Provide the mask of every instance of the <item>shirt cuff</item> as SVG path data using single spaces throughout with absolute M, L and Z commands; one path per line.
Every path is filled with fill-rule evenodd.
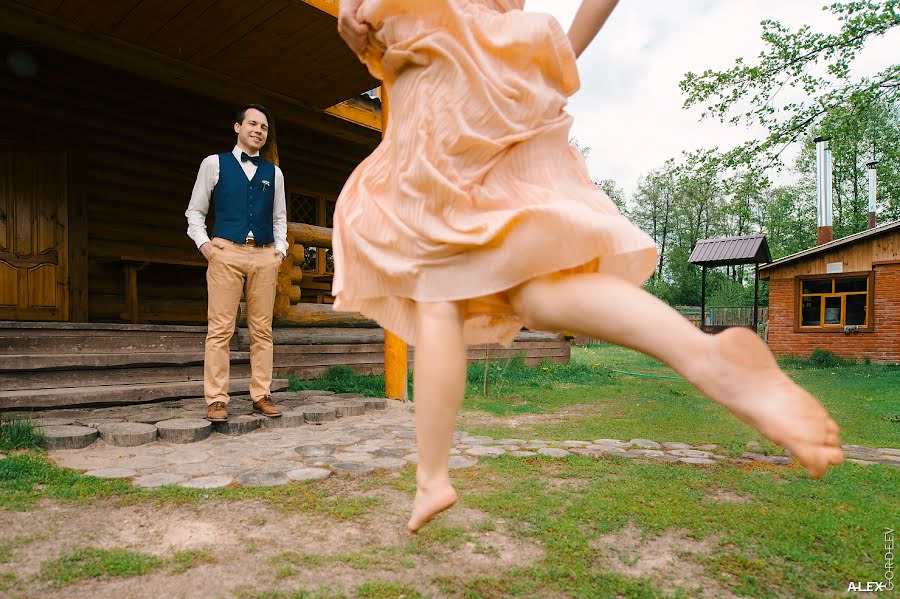
M 203 244 L 211 242 L 211 240 L 206 233 L 198 233 L 194 238 L 198 250 Z
M 287 253 L 288 248 L 288 244 L 286 242 L 280 241 L 276 241 L 275 244 L 276 249 L 283 254 L 285 258 Z

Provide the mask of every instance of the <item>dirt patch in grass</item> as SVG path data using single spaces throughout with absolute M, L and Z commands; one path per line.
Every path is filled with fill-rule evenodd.
M 574 418 L 585 417 L 595 417 L 602 413 L 601 404 L 599 403 L 573 404 L 563 407 L 557 411 L 549 414 L 537 413 L 508 414 L 500 416 L 481 411 L 469 410 L 461 412 L 458 421 L 458 427 L 464 429 L 475 427 L 504 427 L 515 428 L 562 423 Z
M 698 559 L 710 554 L 715 548 L 717 540 L 713 538 L 699 540 L 691 538 L 680 531 L 668 531 L 654 538 L 646 536 L 631 522 L 624 527 L 601 537 L 591 544 L 598 552 L 597 567 L 633 577 L 648 578 L 655 587 L 667 591 L 674 591 L 678 588 L 685 589 L 699 596 L 711 598 L 737 598 L 728 589 L 706 574 Z
M 718 488 L 714 488 L 707 496 L 709 500 L 720 503 L 746 503 L 752 500 L 751 498 L 741 495 L 730 490 Z
M 0 512 L 2 538 L 31 537 L 39 539 L 13 548 L 7 562 L 0 565 L 0 576 L 15 575 L 13 595 L 84 599 L 100 597 L 196 598 L 229 597 L 242 591 L 340 589 L 351 594 L 363 582 L 382 581 L 415 587 L 424 594 L 434 594 L 439 590 L 426 582 L 450 563 L 456 576 L 463 580 L 493 575 L 502 570 L 543 560 L 543 548 L 518 538 L 481 511 L 457 505 L 416 536 L 404 530 L 412 500 L 408 494 L 382 487 L 368 493 L 383 500 L 382 507 L 349 522 L 310 512 L 277 510 L 269 501 L 210 499 L 197 504 L 175 506 L 152 503 L 124 506 L 108 500 L 90 506 L 44 501 L 29 512 Z M 124 549 L 160 557 L 168 565 L 149 574 L 129 579 L 94 579 L 55 589 L 41 578 L 41 565 L 76 547 Z M 197 560 L 188 568 L 178 568 L 178 556 L 188 551 L 201 552 L 207 559 Z

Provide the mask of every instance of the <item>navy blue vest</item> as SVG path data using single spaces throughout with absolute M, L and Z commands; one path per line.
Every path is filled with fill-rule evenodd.
M 261 158 L 253 179 L 249 181 L 238 160 L 231 152 L 219 154 L 219 177 L 211 196 L 215 211 L 215 223 L 213 229 L 213 236 L 227 239 L 243 244 L 251 230 L 258 244 L 274 243 L 273 217 L 275 174 L 275 165 Z

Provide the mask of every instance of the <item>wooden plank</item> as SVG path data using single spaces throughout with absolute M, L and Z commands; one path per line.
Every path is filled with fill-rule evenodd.
M 161 366 L 186 366 L 204 364 L 204 352 L 193 352 L 132 352 L 105 354 L 44 354 L 4 355 L 0 363 L 0 372 L 7 373 L 41 371 L 130 368 Z M 249 352 L 236 352 L 232 351 L 229 356 L 232 364 L 249 363 L 250 356 Z
M 296 244 L 308 247 L 315 247 L 332 248 L 333 229 L 307 224 L 288 222 L 288 236 L 294 239 Z
M 18 373 L 0 373 L 0 389 L 9 391 L 22 390 L 37 390 L 78 387 L 102 387 L 120 385 L 131 385 L 199 381 L 204 381 L 204 368 L 202 364 L 194 366 L 126 368 L 107 368 L 95 370 L 84 369 Z M 232 364 L 230 371 L 232 377 L 250 377 L 250 363 Z
M 71 335 L 55 335 L 20 337 L 0 337 L 0 354 L 23 354 L 76 352 L 105 354 L 124 352 L 193 352 L 202 351 L 205 346 L 205 336 L 189 335 L 171 335 L 151 333 L 122 336 L 99 335 L 73 331 Z
M 167 399 L 203 397 L 203 381 L 191 381 L 189 382 L 161 383 L 146 385 L 127 385 L 111 386 L 64 388 L 41 390 L 0 391 L 0 409 L 60 407 L 99 404 L 143 403 Z M 236 378 L 230 380 L 230 392 L 234 394 L 249 392 L 249 379 Z M 274 379 L 271 387 L 273 391 L 286 389 L 290 383 L 286 380 Z
M 335 311 L 330 304 L 317 304 L 300 303 L 291 306 L 287 312 L 277 315 L 274 320 L 276 326 L 318 327 L 327 326 L 337 326 L 356 327 L 370 325 L 372 321 L 356 313 L 343 312 Z

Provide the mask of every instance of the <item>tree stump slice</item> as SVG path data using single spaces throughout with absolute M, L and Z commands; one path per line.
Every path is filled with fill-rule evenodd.
M 321 406 L 319 407 L 311 407 L 303 409 L 304 419 L 307 422 L 315 424 L 319 424 L 335 420 L 337 418 L 335 408 Z
M 288 480 L 286 473 L 281 471 L 253 471 L 249 472 L 245 472 L 237 477 L 236 481 L 239 485 L 254 487 L 261 487 L 278 486 L 287 484 Z
M 96 440 L 99 434 L 96 429 L 87 427 L 72 425 L 41 427 L 45 438 L 45 445 L 50 449 L 81 449 L 89 446 Z
M 308 467 L 289 471 L 287 475 L 290 480 L 298 481 L 321 480 L 327 478 L 331 475 L 331 471 L 325 468 Z
M 88 471 L 84 473 L 86 476 L 90 476 L 98 478 L 114 479 L 119 478 L 130 478 L 137 475 L 137 471 L 133 469 L 116 467 L 106 467 Z
M 76 422 L 74 418 L 67 418 L 49 417 L 47 418 L 38 418 L 31 420 L 31 421 L 34 426 L 43 428 L 50 427 L 72 425 Z
M 161 422 L 157 425 L 159 437 L 161 440 L 173 443 L 191 443 L 200 441 L 208 438 L 212 429 L 210 421 L 198 419 L 176 419 Z
M 310 457 L 325 457 L 330 456 L 335 452 L 336 448 L 334 445 L 320 444 L 309 444 L 295 447 L 294 451 L 299 455 Z
M 331 468 L 335 475 L 342 477 L 349 477 L 353 478 L 358 477 L 362 477 L 370 475 L 374 472 L 374 468 L 371 466 L 363 463 L 355 462 L 339 462 L 331 465 Z
M 338 418 L 341 418 L 355 416 L 361 416 L 365 414 L 365 404 L 354 402 L 343 401 L 341 402 L 336 402 L 328 404 L 328 408 L 333 408 Z
M 125 447 L 129 447 L 147 444 L 157 440 L 157 426 L 153 424 L 147 424 L 135 422 L 121 422 L 123 423 L 105 424 L 98 429 L 100 436 L 103 440 L 111 445 Z
M 155 425 L 159 422 L 170 419 L 175 415 L 175 410 L 151 410 L 142 413 L 133 418 L 132 421 L 138 423 Z
M 226 422 L 216 422 L 212 423 L 212 428 L 217 432 L 228 435 L 234 436 L 246 434 L 258 429 L 261 425 L 261 418 L 257 416 L 245 415 L 230 416 Z
M 198 489 L 207 489 L 222 488 L 228 486 L 233 480 L 233 476 L 221 475 L 212 475 L 187 480 L 179 483 L 179 486 L 187 488 Z
M 269 428 L 294 428 L 302 426 L 305 422 L 304 410 L 298 409 L 283 412 L 281 417 L 277 418 L 267 418 L 262 421 L 262 426 Z
M 132 482 L 136 486 L 144 488 L 157 488 L 165 486 L 177 484 L 187 479 L 187 476 L 168 473 L 156 473 L 135 477 Z
M 387 404 L 388 400 L 385 398 L 371 398 L 367 397 L 362 399 L 365 402 L 367 410 L 375 410 L 382 411 L 387 409 Z

